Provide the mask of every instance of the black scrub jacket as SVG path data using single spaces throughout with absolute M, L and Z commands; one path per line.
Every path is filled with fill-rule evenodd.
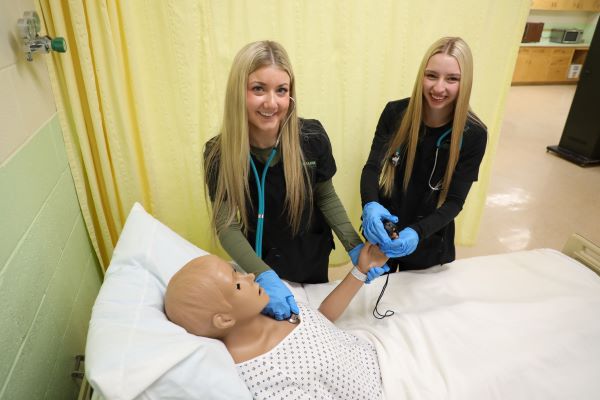
M 322 283 L 328 281 L 328 272 L 329 256 L 334 246 L 332 231 L 328 225 L 313 196 L 312 210 L 306 204 L 300 227 L 300 232 L 294 236 L 289 225 L 289 219 L 285 207 L 286 184 L 284 176 L 283 159 L 278 163 L 269 167 L 266 177 L 265 190 L 265 218 L 262 243 L 263 243 L 262 258 L 282 279 L 300 283 Z M 300 142 L 309 176 L 311 187 L 315 187 L 316 183 L 327 181 L 333 177 L 337 170 L 330 142 L 324 127 L 317 119 L 300 119 Z M 246 237 L 251 246 L 255 246 L 256 227 L 258 203 L 258 192 L 254 175 L 251 170 L 248 175 L 251 200 L 246 202 L 249 225 Z M 252 155 L 259 177 L 261 177 L 265 164 Z M 209 188 L 211 199 L 214 199 L 215 184 L 210 184 Z
M 454 237 L 455 233 L 454 219 L 460 212 L 473 182 L 477 181 L 480 164 L 484 154 L 487 140 L 487 132 L 485 128 L 467 120 L 458 162 L 456 166 L 446 200 L 441 207 L 437 208 L 440 191 L 434 191 L 429 186 L 430 177 L 434 166 L 437 139 L 452 126 L 452 121 L 439 128 L 424 128 L 418 143 L 412 174 L 406 193 L 403 190 L 405 160 L 403 156 L 396 168 L 395 180 L 391 198 L 386 198 L 380 190 L 379 179 L 384 162 L 392 162 L 384 159 L 391 138 L 396 131 L 409 102 L 409 98 L 390 102 L 386 106 L 379 119 L 368 160 L 363 169 L 361 177 L 361 198 L 363 206 L 372 201 L 378 202 L 399 218 L 399 231 L 409 226 L 419 234 L 419 242 L 415 251 L 407 256 L 388 260 L 388 265 L 393 269 L 406 270 L 423 269 L 436 265 L 450 262 L 455 259 Z M 450 135 L 448 135 L 439 150 L 437 164 L 431 182 L 432 187 L 443 178 L 448 160 L 448 150 Z

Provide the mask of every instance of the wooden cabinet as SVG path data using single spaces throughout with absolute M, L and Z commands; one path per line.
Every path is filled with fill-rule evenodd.
M 578 78 L 568 78 L 569 69 L 572 64 L 582 64 L 588 49 L 583 48 L 565 47 L 530 47 L 524 46 L 520 48 L 512 81 L 513 84 L 543 83 L 557 83 L 576 82 Z
M 573 0 L 533 0 L 532 3 L 531 9 L 548 10 L 567 10 L 573 7 Z
M 550 50 L 545 48 L 520 47 L 519 53 L 516 66 L 513 77 L 513 83 L 524 82 L 541 82 L 545 80 L 547 73 Z
M 568 80 L 568 71 L 570 66 L 574 51 L 574 49 L 562 49 L 552 49 L 550 54 L 548 68 L 546 75 L 546 81 L 559 82 Z
M 600 0 L 581 0 L 583 3 L 583 11 L 589 11 L 600 12 Z
M 585 11 L 600 12 L 600 0 L 533 0 L 532 2 L 531 9 L 536 10 L 545 10 L 568 11 Z

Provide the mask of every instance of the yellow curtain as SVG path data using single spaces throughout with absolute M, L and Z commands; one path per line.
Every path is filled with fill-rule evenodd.
M 66 54 L 53 54 L 48 63 L 67 149 L 77 191 L 90 236 L 102 263 L 106 268 L 128 211 L 135 200 L 141 202 L 151 213 L 198 246 L 212 252 L 219 252 L 210 230 L 204 193 L 201 164 L 203 143 L 218 132 L 228 71 L 234 54 L 247 42 L 268 38 L 283 43 L 290 55 L 297 77 L 299 115 L 321 119 L 331 138 L 338 169 L 333 182 L 356 227 L 360 217 L 359 176 L 367 157 L 377 119 L 387 101 L 410 96 L 418 65 L 426 48 L 438 37 L 449 35 L 462 36 L 471 45 L 476 62 L 472 106 L 489 127 L 489 142 L 478 184 L 474 186 L 457 225 L 457 243 L 470 244 L 475 241 L 508 88 L 530 0 L 483 1 L 477 0 L 415 2 L 407 0 L 369 2 L 361 0 L 335 1 L 168 0 L 156 1 L 128 0 L 62 1 L 38 0 L 47 34 L 66 37 L 69 47 Z M 330 263 L 346 262 L 346 255 L 339 245 Z

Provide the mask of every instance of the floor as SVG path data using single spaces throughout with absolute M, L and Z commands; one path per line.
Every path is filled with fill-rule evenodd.
M 559 143 L 575 90 L 575 85 L 558 85 L 554 86 L 512 86 L 509 92 L 496 155 L 494 160 L 491 179 L 477 242 L 473 247 L 457 247 L 457 258 L 500 253 L 529 249 L 547 247 L 560 250 L 571 233 L 578 233 L 596 243 L 600 243 L 600 166 L 583 168 L 545 151 L 547 146 Z
M 558 145 L 575 90 L 575 85 L 557 85 L 553 86 L 514 86 L 510 88 L 496 154 L 494 160 L 491 179 L 476 246 L 457 246 L 457 258 L 462 258 L 546 247 L 560 250 L 571 233 L 576 232 L 596 243 L 600 243 L 600 166 L 583 168 L 545 151 L 547 145 Z M 330 280 L 344 277 L 350 267 L 347 265 L 330 269 Z

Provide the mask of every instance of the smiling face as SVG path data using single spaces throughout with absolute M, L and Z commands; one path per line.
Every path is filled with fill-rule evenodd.
M 246 105 L 248 118 L 250 137 L 250 143 L 255 146 L 264 148 L 274 146 L 280 125 L 287 116 L 290 100 L 289 94 L 290 90 L 290 76 L 283 70 L 274 65 L 268 65 L 260 68 L 251 73 L 248 77 L 248 82 L 246 92 Z
M 443 53 L 439 53 L 432 56 L 428 61 L 423 78 L 423 96 L 425 100 L 424 105 L 426 112 L 433 113 L 440 115 L 448 116 L 453 112 L 456 99 L 458 95 L 461 76 L 461 71 L 458 62 L 454 57 Z

